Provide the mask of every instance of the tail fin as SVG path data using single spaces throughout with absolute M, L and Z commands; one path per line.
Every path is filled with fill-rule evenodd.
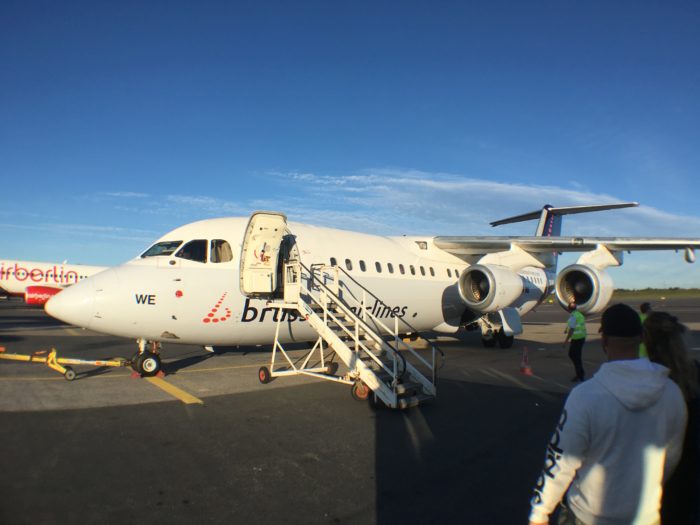
M 561 232 L 562 216 L 551 211 L 554 209 L 551 205 L 545 205 L 541 211 L 541 215 L 535 232 L 535 236 L 547 237 L 560 236 Z
M 563 207 L 555 208 L 550 205 L 545 205 L 542 209 L 516 216 L 511 217 L 490 223 L 493 227 L 505 224 L 515 223 L 529 220 L 540 219 L 535 232 L 535 236 L 539 236 L 548 237 L 561 235 L 562 215 L 592 212 L 639 206 L 638 202 L 630 202 L 628 203 L 622 203 L 601 205 L 579 206 Z

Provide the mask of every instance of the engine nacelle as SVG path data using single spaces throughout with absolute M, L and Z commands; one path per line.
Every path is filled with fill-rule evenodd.
M 567 308 L 571 301 L 575 302 L 579 311 L 584 314 L 592 314 L 600 312 L 606 307 L 612 296 L 614 289 L 612 278 L 604 271 L 591 266 L 579 264 L 573 264 L 560 271 L 556 279 L 556 294 L 558 301 L 562 307 Z
M 497 265 L 486 265 L 476 264 L 465 269 L 460 276 L 458 285 L 460 296 L 470 309 L 482 313 L 496 312 L 509 306 L 520 297 L 524 289 L 524 284 L 521 276 L 506 267 Z
M 25 303 L 29 305 L 43 305 L 52 297 L 63 290 L 59 288 L 44 286 L 28 286 L 25 290 Z

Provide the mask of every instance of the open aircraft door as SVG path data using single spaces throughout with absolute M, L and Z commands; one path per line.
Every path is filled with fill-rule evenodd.
M 254 212 L 251 216 L 246 229 L 242 247 L 240 262 L 240 288 L 242 293 L 247 296 L 270 296 L 276 293 L 279 284 L 278 263 L 280 255 L 282 242 L 287 232 L 286 215 L 276 212 Z

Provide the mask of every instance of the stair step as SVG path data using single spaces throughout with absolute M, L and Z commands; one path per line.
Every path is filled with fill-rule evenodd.
M 399 384 L 396 386 L 395 391 L 399 396 L 411 396 L 419 393 L 422 389 L 422 384 L 415 382 L 408 381 Z
M 337 317 L 343 317 L 343 318 L 347 317 L 346 313 L 342 310 L 332 305 L 326 308 L 328 311 Z M 321 306 L 314 304 L 311 309 L 316 313 L 322 317 L 324 310 Z
M 390 383 L 393 379 L 392 375 L 383 370 L 379 370 L 381 371 L 374 371 L 378 379 L 386 384 L 390 384 Z
M 402 398 L 398 399 L 397 403 L 398 408 L 403 409 L 412 407 L 432 401 L 436 397 L 431 395 L 425 394 L 420 394 L 415 396 Z

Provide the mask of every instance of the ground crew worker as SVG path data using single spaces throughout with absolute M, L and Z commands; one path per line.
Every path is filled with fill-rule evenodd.
M 647 317 L 651 311 L 651 306 L 649 302 L 645 302 L 640 305 L 640 311 L 639 316 L 641 322 L 643 326 Z M 648 353 L 644 342 L 641 342 L 639 349 L 639 358 L 648 357 Z
M 568 310 L 571 314 L 568 320 L 565 340 L 563 344 L 565 348 L 568 342 L 570 341 L 568 354 L 575 368 L 575 376 L 570 380 L 573 382 L 580 382 L 584 381 L 585 377 L 582 361 L 582 351 L 586 338 L 585 316 L 577 310 L 576 303 L 571 301 L 568 306 Z

